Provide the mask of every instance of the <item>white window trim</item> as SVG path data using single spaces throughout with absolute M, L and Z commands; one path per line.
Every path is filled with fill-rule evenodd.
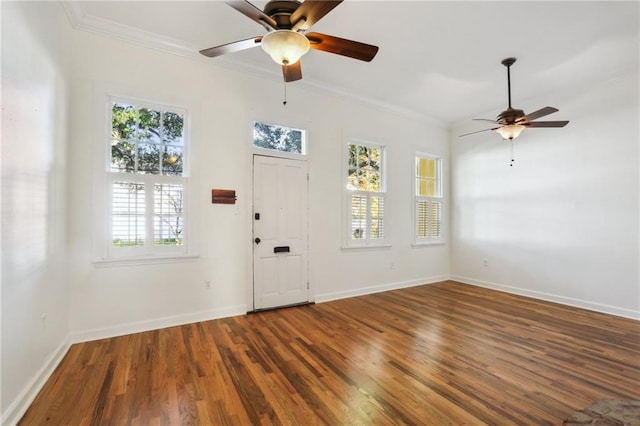
M 252 155 L 258 155 L 268 157 L 285 158 L 289 159 L 306 161 L 307 157 L 307 154 L 290 153 L 281 151 L 273 150 L 262 148 L 258 148 L 252 145 Z
M 193 120 L 194 108 L 190 107 L 192 103 L 182 99 L 170 101 L 148 101 L 149 97 L 139 93 L 134 93 L 99 82 L 94 87 L 94 122 L 98 124 L 93 132 L 95 143 L 94 155 L 93 214 L 93 226 L 92 263 L 97 267 L 136 265 L 191 261 L 200 257 L 197 252 L 198 238 L 194 230 L 197 214 L 196 197 L 192 196 L 195 192 L 193 178 L 189 177 L 191 164 L 189 153 L 193 145 L 191 135 L 191 120 Z M 111 133 L 111 105 L 114 101 L 132 103 L 138 107 L 157 108 L 185 114 L 184 129 L 183 166 L 183 176 L 173 177 L 183 180 L 185 186 L 184 201 L 184 245 L 180 247 L 165 247 L 169 250 L 157 251 L 152 253 L 144 252 L 132 253 L 128 256 L 111 254 L 111 184 L 114 173 L 109 171 L 111 162 L 111 154 L 108 143 Z M 157 182 L 165 181 L 166 176 L 158 175 L 148 175 Z M 148 176 L 122 173 L 124 179 Z
M 412 188 L 413 192 L 412 203 L 412 247 L 423 247 L 435 245 L 443 245 L 446 243 L 445 238 L 445 208 L 446 206 L 444 194 L 444 163 L 441 156 L 431 154 L 423 152 L 415 152 L 412 158 Z M 420 201 L 436 201 L 441 203 L 441 213 L 440 234 L 440 238 L 422 238 L 418 237 L 417 208 Z M 439 197 L 419 196 L 417 192 L 416 159 L 418 158 L 434 159 L 438 161 L 438 169 L 439 173 L 438 188 Z
M 343 146 L 343 168 L 341 179 L 343 190 L 343 220 L 344 226 L 342 250 L 348 250 L 386 248 L 390 248 L 388 233 L 387 186 L 387 149 L 386 145 L 363 140 L 355 138 L 347 138 Z M 346 182 L 349 170 L 349 145 L 357 145 L 381 149 L 380 158 L 381 167 L 380 170 L 381 174 L 380 191 L 376 192 L 349 189 Z M 371 239 L 355 240 L 351 238 L 351 210 L 352 206 L 351 201 L 352 195 L 367 195 L 367 207 L 369 211 L 371 207 L 369 196 L 377 196 L 384 199 L 384 215 L 383 219 L 384 229 L 384 238 L 380 239 Z M 370 229 L 371 214 L 367 211 L 367 229 Z

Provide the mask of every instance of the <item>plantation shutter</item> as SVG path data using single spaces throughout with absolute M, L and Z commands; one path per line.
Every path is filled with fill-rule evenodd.
M 145 239 L 145 183 L 135 182 L 117 181 L 112 183 L 111 228 L 112 239 L 114 247 L 128 247 L 143 246 Z
M 437 200 L 425 199 L 419 199 L 416 203 L 416 221 L 417 237 L 421 239 L 438 239 L 441 237 L 442 207 L 442 202 Z

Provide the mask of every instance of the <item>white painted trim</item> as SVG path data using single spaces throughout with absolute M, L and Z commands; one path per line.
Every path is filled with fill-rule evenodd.
M 360 245 L 343 246 L 339 249 L 343 252 L 348 252 L 352 251 L 355 252 L 359 251 L 376 250 L 390 250 L 393 246 L 390 244 L 364 244 Z
M 413 248 L 420 248 L 434 246 L 441 246 L 446 245 L 446 241 L 434 241 L 428 242 L 430 241 L 426 241 L 424 242 L 416 243 L 412 243 L 411 246 Z
M 82 2 L 72 1 L 63 1 L 63 5 L 73 28 L 86 31 L 121 40 L 126 42 L 138 44 L 150 48 L 189 57 L 199 57 L 198 53 L 199 49 L 194 45 L 169 37 L 116 22 L 110 20 L 87 14 L 82 6 Z
M 62 343 L 51 355 L 13 402 L 7 408 L 0 418 L 0 424 L 6 426 L 15 425 L 20 420 L 61 361 L 67 353 L 71 345 L 67 337 Z
M 70 23 L 73 28 L 78 28 L 79 23 L 85 15 L 84 11 L 82 7 L 79 2 L 75 1 L 69 1 L 63 0 L 61 3 L 66 13 Z
M 640 320 L 640 311 L 636 311 L 619 307 L 592 302 L 548 293 L 525 289 L 502 284 L 478 280 L 462 276 L 452 275 L 451 280 L 508 293 L 561 304 L 607 314 L 636 320 Z
M 159 256 L 154 257 L 150 256 L 146 257 L 139 257 L 135 258 L 133 257 L 125 258 L 127 257 L 106 259 L 96 259 L 91 263 L 96 267 L 116 267 L 129 266 L 148 265 L 172 263 L 197 262 L 201 257 L 197 254 L 192 255 Z
M 316 295 L 315 300 L 316 303 L 321 303 L 336 300 L 378 293 L 393 290 L 412 287 L 434 283 L 448 280 L 450 278 L 446 275 L 436 276 L 400 282 L 391 283 L 374 286 L 364 287 L 356 289 Z
M 160 318 L 149 320 L 133 322 L 119 325 L 80 331 L 72 332 L 69 340 L 73 343 L 78 343 L 101 339 L 154 330 L 205 321 L 247 314 L 247 309 L 246 305 L 236 305 L 227 307 Z

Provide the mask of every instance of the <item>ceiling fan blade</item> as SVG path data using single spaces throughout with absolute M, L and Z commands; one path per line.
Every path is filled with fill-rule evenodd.
M 534 127 L 543 128 L 555 128 L 562 127 L 566 126 L 569 122 L 570 121 L 540 121 L 536 122 L 530 122 L 524 125 L 526 126 L 536 128 Z
M 260 45 L 262 39 L 261 35 L 253 38 L 248 39 L 229 43 L 201 50 L 200 51 L 201 54 L 208 57 L 215 57 L 230 53 L 247 49 Z
M 306 35 L 310 42 L 310 47 L 313 49 L 323 51 L 369 62 L 374 58 L 377 53 L 379 48 L 375 46 L 324 34 L 314 32 Z
M 559 111 L 559 110 L 553 107 L 548 106 L 528 114 L 518 120 L 518 122 L 528 121 L 532 121 L 534 120 Z
M 246 16 L 263 26 L 268 30 L 273 30 L 277 29 L 277 25 L 276 21 L 266 14 L 261 10 L 249 2 L 245 0 L 230 0 L 225 2 L 227 4 Z
M 473 121 L 479 121 L 490 122 L 496 124 L 497 124 L 497 121 L 495 120 L 479 118 L 474 118 Z
M 498 129 L 500 127 L 494 127 L 496 128 L 485 129 L 468 133 L 460 135 L 457 137 L 462 137 L 470 135 L 487 131 L 494 130 Z
M 282 69 L 284 80 L 285 82 L 289 82 L 296 81 L 302 79 L 301 62 L 299 59 L 298 61 L 292 64 L 286 65 L 282 65 Z
M 291 23 L 295 30 L 307 30 L 343 1 L 344 0 L 306 0 L 291 14 L 290 19 Z M 299 22 L 302 18 L 305 22 L 299 23 Z

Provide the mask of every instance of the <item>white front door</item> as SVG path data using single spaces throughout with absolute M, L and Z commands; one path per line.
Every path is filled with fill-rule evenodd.
M 307 238 L 308 192 L 307 161 L 254 155 L 253 181 L 253 233 L 254 309 L 257 310 L 308 302 L 308 243 Z

